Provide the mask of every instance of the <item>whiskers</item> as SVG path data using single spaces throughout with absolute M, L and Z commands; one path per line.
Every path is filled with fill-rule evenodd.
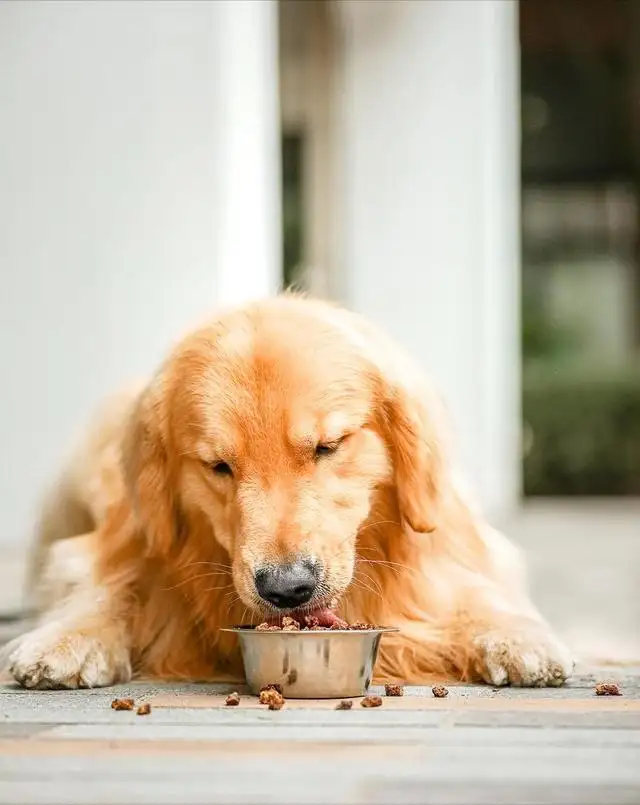
M 399 575 L 400 575 L 406 572 L 414 573 L 418 572 L 415 568 L 405 563 L 393 562 L 388 560 L 378 559 L 369 559 L 362 557 L 356 557 L 356 564 L 364 564 L 375 567 L 382 567 L 394 572 Z
M 179 570 L 183 572 L 197 566 L 206 566 L 207 570 L 201 573 L 196 573 L 180 580 L 178 583 L 169 587 L 162 588 L 164 592 L 179 589 L 185 585 L 193 583 L 200 580 L 220 576 L 230 577 L 232 569 L 230 565 L 226 565 L 221 563 L 205 561 L 198 561 L 189 563 Z M 210 592 L 225 589 L 233 586 L 232 580 L 230 583 L 222 586 L 208 588 L 205 592 Z

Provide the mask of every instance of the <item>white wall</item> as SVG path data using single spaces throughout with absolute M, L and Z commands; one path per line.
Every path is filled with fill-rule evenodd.
M 520 486 L 519 421 L 519 205 L 517 8 L 513 0 L 471 0 L 380 3 L 373 0 L 345 0 L 339 5 L 343 53 L 334 95 L 343 150 L 336 174 L 340 178 L 336 206 L 341 223 L 343 294 L 354 307 L 376 319 L 412 351 L 438 383 L 453 415 L 462 464 L 487 511 L 500 517 L 517 504 Z
M 277 71 L 273 41 L 260 48 L 261 37 L 275 36 L 275 5 L 261 2 L 238 23 L 229 17 L 230 8 L 204 2 L 32 2 L 0 3 L 0 364 L 3 378 L 0 399 L 0 509 L 2 516 L 0 543 L 23 542 L 30 530 L 38 497 L 72 436 L 99 399 L 118 385 L 153 369 L 169 345 L 189 325 L 213 307 L 222 294 L 237 299 L 240 270 L 225 263 L 223 273 L 215 271 L 216 260 L 231 258 L 220 228 L 238 226 L 220 211 L 234 174 L 227 161 L 233 144 L 219 142 L 231 96 L 221 92 L 221 80 L 250 84 L 256 73 L 267 83 Z M 268 241 L 269 258 L 244 283 L 244 294 L 269 287 L 279 254 L 279 240 L 260 219 L 268 200 L 257 190 L 262 205 L 249 206 L 245 225 L 257 224 L 256 250 Z M 246 33 L 263 58 L 221 72 L 221 29 L 241 37 Z M 265 101 L 256 109 L 255 92 L 239 113 L 255 130 L 261 113 L 275 120 Z M 257 158 L 253 163 L 265 183 L 277 175 L 277 162 L 265 173 Z M 260 149 L 263 143 L 253 135 L 250 146 Z M 275 91 L 262 95 L 277 104 Z M 241 254 L 249 260 L 255 252 L 244 250 Z M 267 143 L 277 143 L 270 130 Z

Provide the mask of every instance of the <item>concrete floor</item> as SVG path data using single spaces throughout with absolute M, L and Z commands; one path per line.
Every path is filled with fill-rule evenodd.
M 542 503 L 530 505 L 506 528 L 529 554 L 534 596 L 545 613 L 587 662 L 567 687 L 545 691 L 455 686 L 447 699 L 434 699 L 429 689 L 412 689 L 404 699 L 385 700 L 382 709 L 335 712 L 331 702 L 289 702 L 281 712 L 267 712 L 247 696 L 238 709 L 223 707 L 224 687 L 134 684 L 114 690 L 67 692 L 25 692 L 8 685 L 0 686 L 0 803 L 45 805 L 221 803 L 329 803 L 521 805 L 623 805 L 640 802 L 640 624 L 640 503 L 601 502 L 584 504 Z M 0 609 L 20 605 L 20 553 L 0 564 Z M 152 704 L 151 715 L 143 717 L 109 708 L 114 695 L 127 695 Z M 593 685 L 604 678 L 622 685 L 622 697 L 597 697 Z M 10 636 L 13 626 L 0 624 L 0 639 Z
M 594 694 L 595 675 L 580 675 L 565 689 L 527 691 L 463 686 L 451 687 L 448 699 L 434 699 L 429 689 L 413 689 L 402 699 L 385 699 L 381 709 L 354 708 L 348 712 L 335 712 L 333 702 L 288 702 L 280 712 L 269 712 L 247 696 L 238 708 L 224 708 L 223 689 L 210 686 L 152 686 L 136 684 L 105 691 L 27 693 L 7 686 L 0 688 L 0 803 L 15 805 L 165 805 L 208 803 L 274 803 L 295 805 L 345 803 L 483 805 L 552 803 L 556 805 L 636 805 L 640 798 L 640 668 L 614 675 L 624 691 L 621 697 L 599 697 Z M 149 716 L 111 710 L 113 694 L 130 696 L 153 705 Z

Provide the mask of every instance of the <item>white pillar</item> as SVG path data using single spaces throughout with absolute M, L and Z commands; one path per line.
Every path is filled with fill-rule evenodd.
M 339 138 L 343 146 L 337 171 L 343 264 L 347 281 L 344 294 L 348 302 L 383 325 L 417 357 L 441 389 L 454 419 L 460 462 L 485 509 L 496 517 L 507 513 L 517 504 L 520 492 L 519 173 L 518 55 L 517 6 L 513 0 L 448 0 L 377 2 L 350 0 L 339 6 L 342 37 L 341 66 L 335 92 Z
M 3 391 L 0 397 L 0 438 L 4 470 L 0 483 L 1 543 L 26 544 L 44 487 L 51 481 L 73 437 L 105 395 L 136 378 L 152 372 L 177 338 L 219 306 L 273 291 L 280 276 L 280 222 L 277 43 L 277 5 L 271 0 L 220 2 L 169 0 L 162 2 L 40 2 L 0 3 L 0 95 L 5 113 L 0 128 L 0 360 L 3 370 Z
M 278 2 L 273 0 L 219 0 L 213 5 L 217 44 L 217 88 L 216 110 L 219 127 L 217 146 L 219 218 L 216 222 L 219 239 L 217 266 L 219 280 L 218 293 L 221 304 L 235 304 L 274 293 L 281 285 L 282 257 L 279 82 L 278 43 Z

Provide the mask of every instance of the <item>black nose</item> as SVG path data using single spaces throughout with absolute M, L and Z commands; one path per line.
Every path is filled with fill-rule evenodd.
M 312 597 L 318 581 L 316 569 L 313 563 L 309 561 L 300 561 L 289 564 L 259 569 L 255 574 L 255 586 L 261 598 L 271 604 L 281 609 L 293 609 L 307 603 Z

